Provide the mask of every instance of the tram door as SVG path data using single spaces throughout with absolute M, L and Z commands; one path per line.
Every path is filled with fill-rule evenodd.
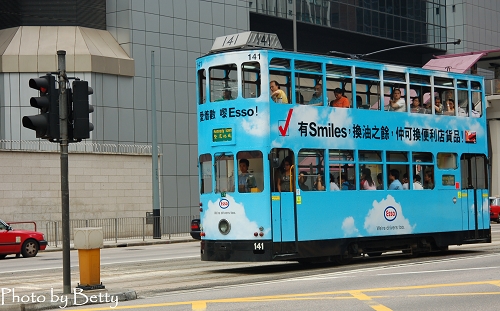
M 271 166 L 271 184 L 273 237 L 276 246 L 274 250 L 278 254 L 295 253 L 296 231 L 296 224 L 294 174 L 295 176 L 294 153 L 289 149 L 273 149 L 269 157 Z
M 489 228 L 488 199 L 488 191 L 487 161 L 485 155 L 479 154 L 463 154 L 461 157 L 461 166 L 462 188 L 461 197 L 463 216 L 463 228 L 470 231 L 472 235 L 467 238 L 472 239 L 483 238 L 479 230 Z

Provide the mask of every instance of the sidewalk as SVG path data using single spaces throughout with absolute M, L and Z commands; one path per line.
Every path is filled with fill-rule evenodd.
M 103 241 L 103 248 L 125 247 L 134 246 L 154 245 L 159 244 L 168 244 L 190 242 L 199 242 L 199 240 L 194 240 L 189 234 L 184 236 L 177 236 L 168 238 L 164 237 L 160 239 L 147 238 L 143 240 L 142 238 L 132 239 L 118 239 L 116 243 L 114 240 L 110 241 Z M 58 251 L 62 251 L 62 241 L 58 241 L 57 246 L 49 245 L 55 243 L 49 243 L 44 252 Z M 74 251 L 74 247 L 73 243 L 70 243 L 70 249 Z
M 0 311 L 8 310 L 13 311 L 55 310 L 59 310 L 74 306 L 86 306 L 94 304 L 104 304 L 108 307 L 117 305 L 121 301 L 137 300 L 137 294 L 135 290 L 131 289 L 110 288 L 80 291 L 80 289 L 72 288 L 72 294 L 64 294 L 61 292 L 55 292 L 47 291 L 41 292 L 37 291 L 28 295 L 23 292 L 17 293 L 15 288 L 2 288 L 2 298 L 5 298 L 5 303 L 2 301 L 0 305 Z M 103 248 L 107 248 L 137 246 L 178 243 L 199 242 L 188 235 L 183 236 L 169 237 L 159 239 L 150 238 L 143 240 L 142 238 L 136 239 L 120 239 L 116 242 L 114 241 L 104 241 Z M 62 251 L 62 242 L 59 242 L 57 246 L 48 246 L 43 252 L 47 252 Z M 73 243 L 71 243 L 69 248 L 74 249 Z M 14 296 L 18 297 L 19 302 L 15 301 Z

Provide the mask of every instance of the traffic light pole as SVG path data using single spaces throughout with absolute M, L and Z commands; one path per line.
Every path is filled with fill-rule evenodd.
M 70 228 L 69 205 L 69 191 L 68 168 L 68 114 L 66 102 L 67 102 L 67 98 L 66 85 L 67 81 L 65 59 L 66 51 L 62 50 L 57 51 L 58 59 L 59 85 L 59 106 L 60 128 L 60 133 L 61 137 L 60 146 L 61 187 L 62 209 L 62 230 L 63 262 L 63 294 L 71 294 L 71 281 L 70 258 Z

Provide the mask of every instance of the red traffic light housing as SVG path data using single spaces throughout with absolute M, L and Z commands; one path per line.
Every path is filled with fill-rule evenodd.
M 50 140 L 57 143 L 60 139 L 59 118 L 59 91 L 55 86 L 55 77 L 49 74 L 38 78 L 33 78 L 29 80 L 29 87 L 38 90 L 40 96 L 30 98 L 30 106 L 40 109 L 39 115 L 25 116 L 22 119 L 23 126 L 36 131 L 36 137 Z

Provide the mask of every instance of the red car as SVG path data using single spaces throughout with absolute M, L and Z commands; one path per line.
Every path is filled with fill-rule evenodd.
M 35 231 L 13 229 L 9 224 L 0 219 L 0 260 L 11 254 L 15 254 L 18 258 L 21 254 L 25 257 L 32 257 L 36 256 L 39 250 L 45 250 L 47 243 L 43 233 Z
M 493 198 L 490 203 L 490 221 L 494 221 L 498 223 L 500 223 L 500 198 Z

